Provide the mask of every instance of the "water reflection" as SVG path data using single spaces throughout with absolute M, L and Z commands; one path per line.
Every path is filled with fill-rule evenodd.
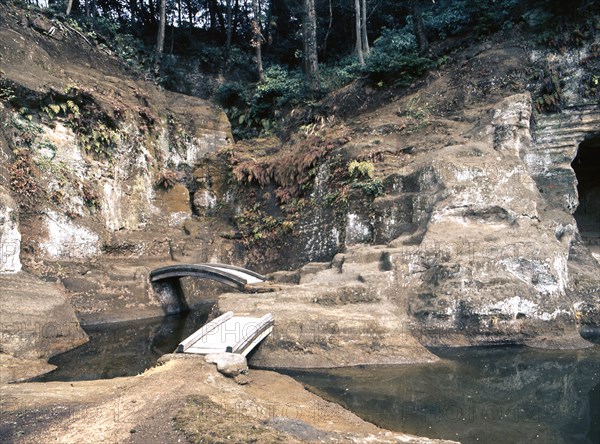
M 185 314 L 135 321 L 84 327 L 91 340 L 82 346 L 52 358 L 49 362 L 56 365 L 58 369 L 38 379 L 40 381 L 60 381 L 102 379 L 135 375 L 153 366 L 158 358 L 164 354 L 173 352 L 181 341 L 201 326 L 206 323 L 212 306 L 208 305 Z
M 442 364 L 426 365 L 341 369 L 324 372 L 305 372 L 293 375 L 325 396 L 340 403 L 367 420 L 389 429 L 437 438 L 455 439 L 464 443 L 525 443 L 531 441 L 543 443 L 579 443 L 598 444 L 600 440 L 600 347 L 581 351 L 543 351 L 526 348 L 503 347 L 499 348 L 439 349 L 433 351 L 446 360 Z

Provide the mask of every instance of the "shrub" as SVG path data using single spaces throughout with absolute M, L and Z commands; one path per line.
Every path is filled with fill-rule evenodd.
M 320 67 L 321 79 L 321 86 L 326 91 L 333 91 L 342 87 L 350 83 L 358 77 L 360 73 L 360 66 L 355 56 L 344 58 L 334 65 L 324 65 Z
M 235 81 L 226 83 L 220 86 L 215 93 L 214 100 L 226 109 L 231 108 L 235 106 L 240 107 L 248 106 L 249 102 L 247 95 L 247 87 L 240 82 Z
M 513 10 L 519 4 L 518 0 L 442 0 L 435 6 L 424 11 L 423 16 L 424 25 L 429 29 L 436 32 L 438 37 L 442 40 L 448 36 L 455 36 L 474 32 L 475 35 L 486 35 L 505 26 Z
M 273 65 L 265 70 L 265 80 L 257 85 L 256 92 L 253 98 L 255 104 L 261 103 L 270 106 L 283 107 L 296 104 L 304 98 L 306 92 L 305 85 L 305 80 L 303 74 L 298 71 L 291 72 L 281 65 Z
M 433 66 L 433 62 L 428 58 L 419 56 L 414 35 L 405 28 L 398 30 L 385 29 L 380 37 L 374 42 L 374 46 L 371 54 L 368 59 L 365 70 L 374 81 L 386 81 L 393 80 L 396 84 L 405 85 L 410 83 L 411 79 L 423 75 L 427 70 Z
M 290 71 L 282 65 L 272 65 L 265 70 L 265 80 L 251 89 L 240 82 L 230 82 L 223 85 L 216 91 L 215 100 L 224 107 L 232 124 L 233 133 L 238 139 L 242 139 L 259 136 L 267 136 L 273 133 L 278 127 L 278 119 L 285 109 L 289 109 L 303 102 L 308 92 L 304 75 L 298 71 Z
M 447 4 L 440 4 L 439 7 L 442 12 L 438 14 L 435 8 L 424 11 L 423 16 L 423 21 L 427 29 L 436 31 L 438 37 L 443 40 L 448 36 L 452 36 L 460 34 L 468 30 L 468 26 L 471 20 L 467 6 L 468 1 L 462 0 L 447 1 Z
M 374 177 L 375 167 L 372 162 L 364 161 L 359 161 L 355 160 L 350 163 L 348 167 L 348 171 L 351 177 L 359 179 L 371 179 Z

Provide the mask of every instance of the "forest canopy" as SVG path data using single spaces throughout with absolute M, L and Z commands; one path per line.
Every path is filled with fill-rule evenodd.
M 277 114 L 301 105 L 309 105 L 325 94 L 358 79 L 380 87 L 400 87 L 408 85 L 429 70 L 444 63 L 452 51 L 499 31 L 507 31 L 524 24 L 536 30 L 538 42 L 560 41 L 562 33 L 572 35 L 575 23 L 581 33 L 596 26 L 591 21 L 598 13 L 598 1 L 574 0 L 568 2 L 552 0 L 287 0 L 26 0 L 74 26 L 121 57 L 131 68 L 171 89 L 215 99 L 227 110 L 237 138 L 271 133 L 277 125 Z M 201 91 L 193 87 L 185 88 L 190 67 L 220 81 L 207 83 Z

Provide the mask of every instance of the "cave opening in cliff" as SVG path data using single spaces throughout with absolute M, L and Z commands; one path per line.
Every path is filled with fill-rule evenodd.
M 600 134 L 595 134 L 594 136 L 586 138 L 579 146 L 577 154 L 571 165 L 576 175 L 578 183 L 577 187 L 579 198 L 579 205 L 574 214 L 580 232 L 585 242 L 597 242 L 600 238 Z

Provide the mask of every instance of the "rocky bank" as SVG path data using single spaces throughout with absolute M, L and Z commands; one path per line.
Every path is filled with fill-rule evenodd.
M 226 293 L 219 285 L 182 279 L 182 309 L 210 299 L 217 301 L 216 311 L 256 315 L 272 312 L 276 329 L 250 359 L 253 366 L 307 368 L 437 361 L 426 345 L 524 344 L 552 348 L 590 347 L 579 332 L 600 327 L 600 206 L 598 199 L 600 112 L 597 95 L 589 94 L 590 73 L 600 64 L 599 42 L 587 42 L 577 50 L 557 51 L 533 49 L 524 34 L 499 35 L 456 54 L 425 79 L 373 106 L 370 97 L 384 97 L 371 87 L 350 85 L 324 101 L 327 119 L 300 129 L 288 138 L 234 144 L 225 113 L 204 100 L 166 91 L 140 78 L 103 47 L 97 47 L 70 28 L 0 4 L 0 285 L 1 299 L 0 366 L 3 383 L 22 380 L 51 369 L 47 358 L 87 341 L 81 325 L 160 316 L 174 307 L 147 279 L 150 269 L 171 263 L 223 262 L 252 267 L 271 276 L 270 292 L 255 294 Z M 136 378 L 70 384 L 66 383 L 2 385 L 3 409 L 11 419 L 1 432 L 14 437 L 11 423 L 23 429 L 22 442 L 34 442 L 42 435 L 66 440 L 97 439 L 140 442 L 196 436 L 194 421 L 202 413 L 216 428 L 223 413 L 241 415 L 228 434 L 283 440 L 431 442 L 425 439 L 389 434 L 302 390 L 288 378 L 264 371 L 252 371 L 254 382 L 242 388 L 202 362 L 175 359 Z M 262 414 L 267 405 L 281 399 L 334 409 L 334 418 Z M 542 109 L 546 91 L 534 73 L 547 68 L 559 73 L 561 110 Z M 287 161 L 302 178 L 302 192 L 264 179 L 264 171 L 285 171 Z M 127 422 L 112 415 L 126 405 Z M 34 427 L 26 419 L 38 412 Z M 173 408 L 184 405 L 173 421 Z
M 573 348 L 593 346 L 579 336 L 580 329 L 600 326 L 599 188 L 596 183 L 600 134 L 599 97 L 586 91 L 589 74 L 600 62 L 597 41 L 563 52 L 531 48 L 524 35 L 498 36 L 461 51 L 419 83 L 373 107 L 366 98 L 381 95 L 371 87 L 350 85 L 325 101 L 328 119 L 301 129 L 285 140 L 273 139 L 234 144 L 224 111 L 200 99 L 166 91 L 132 74 L 118 59 L 66 27 L 49 36 L 43 19 L 0 4 L 0 117 L 0 261 L 2 381 L 17 380 L 48 370 L 45 359 L 87 340 L 80 325 L 157 316 L 166 312 L 166 303 L 147 280 L 150 269 L 175 262 L 226 262 L 270 273 L 272 292 L 249 295 L 226 293 L 217 285 L 185 279 L 181 283 L 187 307 L 207 299 L 218 300 L 217 311 L 256 315 L 272 312 L 276 329 L 251 358 L 252 365 L 268 367 L 331 367 L 370 364 L 395 364 L 437 361 L 425 345 L 525 344 L 544 347 Z M 176 361 L 133 380 L 84 384 L 94 393 L 105 386 L 115 391 L 109 403 L 138 391 L 137 382 L 163 378 L 189 364 Z M 550 67 L 560 71 L 560 111 L 539 109 L 546 93 L 533 73 Z M 303 183 L 301 193 L 276 180 L 260 180 L 285 168 L 287 160 Z M 95 433 L 119 439 L 144 437 L 106 420 Z M 86 421 L 78 419 L 69 426 L 73 437 L 83 436 Z M 34 394 L 40 387 L 27 385 L 6 391 Z M 206 384 L 227 384 L 208 372 Z M 330 433 L 329 428 L 310 433 Z
M 587 169 L 577 177 L 574 170 L 584 148 L 588 166 L 597 159 L 600 114 L 596 97 L 585 94 L 586 73 L 598 63 L 597 42 L 587 42 L 581 49 L 558 53 L 530 48 L 522 35 L 500 36 L 465 50 L 413 88 L 353 117 L 328 119 L 326 126 L 302 129 L 285 144 L 273 140 L 233 145 L 228 121 L 222 111 L 200 99 L 165 91 L 134 77 L 117 60 L 65 28 L 61 37 L 46 35 L 33 21 L 6 7 L 0 34 L 2 53 L 2 163 L 0 188 L 3 289 L 5 313 L 19 313 L 11 277 L 35 281 L 61 294 L 71 318 L 47 321 L 96 323 L 161 315 L 166 305 L 147 280 L 150 269 L 173 262 L 228 262 L 270 272 L 282 291 L 249 297 L 230 294 L 219 297 L 219 310 L 272 311 L 282 335 L 274 335 L 256 356 L 256 363 L 281 366 L 291 356 L 299 367 L 411 362 L 436 360 L 422 345 L 523 343 L 555 347 L 585 347 L 577 332 L 580 326 L 599 326 L 598 195 Z M 281 205 L 288 190 L 277 183 L 260 185 L 260 168 L 303 148 L 316 159 L 308 190 L 293 205 Z M 538 95 L 543 93 L 532 80 L 532 72 L 542 66 L 560 69 L 562 112 L 540 112 Z M 200 283 L 186 279 L 182 282 L 187 305 L 192 306 L 202 298 L 213 298 L 224 289 Z M 330 99 L 329 112 L 335 114 L 368 90 L 349 87 Z M 3 330 L 3 343 L 16 343 L 19 329 L 11 320 Z M 362 176 L 348 176 L 352 162 L 367 169 Z M 15 356 L 17 346 L 6 345 L 4 351 Z M 85 335 L 78 329 L 73 346 Z M 50 347 L 43 357 L 62 349 Z

